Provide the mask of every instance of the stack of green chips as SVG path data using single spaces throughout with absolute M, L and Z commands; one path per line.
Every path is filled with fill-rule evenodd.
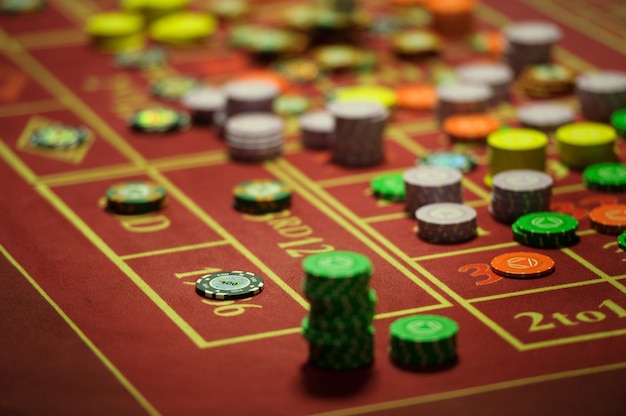
M 434 315 L 416 315 L 399 318 L 390 325 L 390 357 L 395 363 L 406 366 L 425 366 L 438 365 L 450 362 L 456 358 L 456 336 L 458 332 L 458 323 L 446 317 Z
M 626 251 L 626 231 L 625 231 L 619 235 L 617 239 L 618 245 L 622 250 Z
M 576 233 L 579 223 L 575 218 L 569 215 L 553 212 L 536 212 L 523 215 L 516 220 L 512 225 L 512 229 L 514 236 L 514 240 L 521 244 L 537 248 L 557 248 L 570 246 L 576 243 L 579 239 Z
M 377 300 L 376 295 L 369 285 L 373 269 L 370 260 L 362 254 L 346 251 L 336 251 L 308 256 L 302 264 L 305 273 L 303 285 L 304 296 L 310 301 L 310 313 L 302 322 L 303 336 L 309 343 L 309 362 L 320 368 L 341 370 L 361 368 L 373 364 L 374 350 L 374 329 L 372 325 Z
M 599 163 L 588 166 L 583 172 L 583 184 L 589 189 L 606 192 L 621 192 L 626 191 L 626 164 L 615 162 L 605 162 L 603 163 Z

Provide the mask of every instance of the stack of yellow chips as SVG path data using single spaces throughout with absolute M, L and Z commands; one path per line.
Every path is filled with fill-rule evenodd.
M 93 15 L 88 19 L 86 26 L 86 31 L 91 37 L 92 44 L 98 49 L 104 52 L 113 53 L 117 53 L 141 49 L 145 44 L 145 37 L 143 32 L 144 26 L 144 19 L 141 15 L 133 13 L 117 12 L 106 12 Z
M 566 165 L 575 169 L 582 169 L 595 163 L 608 162 L 614 162 L 618 160 L 615 145 L 617 134 L 614 128 L 605 124 L 593 122 L 578 122 L 565 125 L 558 128 L 555 133 L 555 137 L 557 141 L 560 160 Z
M 140 13 L 150 22 L 161 17 L 177 12 L 185 10 L 192 0 L 121 0 L 120 3 L 121 8 L 126 11 Z
M 492 177 L 498 173 L 508 170 L 517 169 L 524 169 L 545 171 L 546 148 L 548 141 L 547 135 L 539 131 L 531 129 L 515 128 L 510 129 L 500 130 L 490 134 L 487 138 L 488 149 L 489 171 L 486 181 L 489 185 Z
M 380 85 L 358 85 L 356 86 L 344 87 L 336 90 L 333 98 L 337 101 L 372 101 L 382 105 L 389 109 L 394 106 L 396 102 L 396 94 L 394 90 Z
M 177 46 L 191 46 L 202 42 L 216 31 L 218 24 L 217 20 L 212 15 L 205 13 L 201 13 L 186 11 L 169 14 L 154 21 L 150 26 L 149 31 L 149 35 L 151 39 L 159 43 Z

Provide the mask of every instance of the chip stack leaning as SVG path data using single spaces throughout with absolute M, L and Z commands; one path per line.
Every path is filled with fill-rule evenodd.
M 335 129 L 331 142 L 332 161 L 343 166 L 356 167 L 372 166 L 382 163 L 384 159 L 384 134 L 389 112 L 383 105 L 373 101 L 358 101 L 339 101 L 331 102 L 328 106 L 328 110 L 335 120 Z
M 310 303 L 310 313 L 302 320 L 302 334 L 309 344 L 309 362 L 316 367 L 327 369 L 344 370 L 360 368 L 372 365 L 374 358 L 374 329 L 372 325 L 377 299 L 374 290 L 370 288 L 370 283 L 373 267 L 369 258 L 362 254 L 348 251 L 335 251 L 308 256 L 302 263 L 304 272 L 303 289 L 304 295 Z

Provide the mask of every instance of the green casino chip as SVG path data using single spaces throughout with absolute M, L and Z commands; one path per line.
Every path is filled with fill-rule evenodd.
M 62 150 L 75 148 L 87 141 L 91 134 L 87 128 L 71 126 L 60 124 L 50 124 L 37 129 L 32 133 L 29 139 L 30 145 L 41 148 L 54 149 Z
M 247 298 L 258 294 L 264 289 L 264 281 L 262 277 L 253 273 L 244 271 L 224 271 L 205 275 L 199 278 L 196 282 L 196 292 L 207 298 L 221 300 L 230 300 Z
M 174 109 L 166 107 L 151 107 L 139 111 L 132 115 L 129 120 L 129 124 L 134 130 L 151 133 L 160 133 L 181 130 L 188 128 L 191 124 L 191 119 L 189 115 Z
M 626 251 L 626 231 L 619 235 L 617 239 L 618 245 L 622 250 Z
M 287 95 L 282 95 L 276 98 L 273 103 L 273 109 L 275 113 L 285 116 L 293 116 L 302 114 L 310 108 L 311 102 L 307 96 L 296 94 L 285 94 Z
M 415 315 L 398 319 L 390 325 L 390 334 L 392 338 L 406 342 L 419 343 L 429 343 L 446 340 L 456 336 L 459 329 L 458 324 L 453 320 L 446 317 L 435 315 Z
M 445 151 L 437 151 L 424 156 L 417 161 L 417 165 L 436 166 L 454 168 L 463 172 L 469 172 L 477 166 L 476 158 L 472 155 L 466 153 Z
M 579 223 L 575 218 L 569 215 L 553 212 L 536 212 L 523 215 L 516 220 L 514 224 L 522 233 L 532 236 L 539 236 L 543 237 L 550 236 L 565 236 L 573 234 L 577 230 Z
M 167 193 L 164 187 L 149 181 L 136 181 L 132 182 L 125 182 L 116 184 L 107 189 L 106 193 L 107 209 L 115 213 L 123 215 L 140 214 L 157 211 L 165 206 Z
M 307 275 L 325 279 L 348 279 L 371 274 L 373 270 L 372 262 L 365 256 L 359 253 L 347 251 L 336 251 L 328 253 L 323 253 L 311 255 L 304 259 L 302 266 Z
M 377 176 L 371 181 L 370 186 L 374 196 L 380 199 L 392 201 L 403 202 L 405 199 L 405 185 L 402 173 L 393 173 L 389 174 L 385 174 Z
M 169 100 L 181 100 L 186 95 L 193 90 L 202 87 L 202 82 L 193 77 L 183 76 L 167 76 L 154 81 L 151 85 L 150 89 L 152 94 L 162 99 Z
M 598 163 L 587 167 L 583 172 L 583 182 L 587 188 L 596 190 L 614 192 L 618 192 L 626 190 L 626 164 L 607 162 L 605 163 Z

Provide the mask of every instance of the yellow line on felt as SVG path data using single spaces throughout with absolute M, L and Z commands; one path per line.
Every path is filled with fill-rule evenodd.
M 64 110 L 65 106 L 56 99 L 44 99 L 36 101 L 23 102 L 8 104 L 0 106 L 0 117 L 11 117 L 23 115 L 30 115 L 36 113 L 50 112 L 55 111 Z
M 34 187 L 37 191 L 93 244 L 114 264 L 125 274 L 129 277 L 132 282 L 145 293 L 148 298 L 149 298 L 198 346 L 205 342 L 203 338 L 166 302 L 161 298 L 155 290 L 151 287 L 102 240 L 94 231 L 73 212 L 69 206 L 51 190 L 46 186 L 41 184 Z
M 149 174 L 152 178 L 166 188 L 169 193 L 205 224 L 217 233 L 242 254 L 264 273 L 277 285 L 282 289 L 307 311 L 308 309 L 308 302 L 296 291 L 288 285 L 272 270 L 268 267 L 246 247 L 196 204 L 167 178 L 157 171 L 150 171 Z
M 27 165 L 23 163 L 15 153 L 0 139 L 0 155 L 7 163 L 10 166 L 28 183 L 32 185 L 37 181 L 37 176 Z
M 463 389 L 411 398 L 397 400 L 357 407 L 348 408 L 335 411 L 319 413 L 312 416 L 348 416 L 401 408 L 428 403 L 436 402 L 503 390 L 526 386 L 545 382 L 568 379 L 582 376 L 626 369 L 626 362 L 602 366 L 586 368 L 519 379 L 507 381 Z
M 14 36 L 13 39 L 19 43 L 24 48 L 30 50 L 37 49 L 41 49 L 53 47 L 63 47 L 71 45 L 80 45 L 88 43 L 88 38 L 83 29 L 59 29 L 57 30 L 32 32 L 24 34 L 19 34 Z
M 473 303 L 504 299 L 512 297 L 521 296 L 529 294 L 534 294 L 553 291 L 563 289 L 586 286 L 592 284 L 605 283 L 605 279 L 596 279 L 553 286 L 549 286 L 521 291 L 504 293 L 500 294 L 481 297 L 467 299 L 468 302 Z
M 571 250 L 572 249 L 564 248 L 560 250 L 592 272 L 599 276 L 607 282 L 626 295 L 626 288 L 621 284 L 616 281 L 613 278 L 602 271 L 597 267 Z
M 22 275 L 76 334 L 80 339 L 94 354 L 121 384 L 150 415 L 158 415 L 160 414 L 148 401 L 101 351 L 85 334 L 63 310 L 43 289 L 2 245 L 0 245 L 0 251 L 7 259 Z
M 430 255 L 422 256 L 411 258 L 411 260 L 416 262 L 418 261 L 431 260 L 433 259 L 451 257 L 466 254 L 474 253 L 511 247 L 520 245 L 516 242 L 512 241 L 511 242 L 496 244 L 488 246 L 484 246 L 473 248 L 444 252 L 439 253 Z
M 165 249 L 129 254 L 120 256 L 121 259 L 125 260 L 148 257 L 175 253 L 200 249 L 204 248 L 208 248 L 230 244 L 224 240 L 219 241 L 215 241 L 203 243 L 182 246 Z
M 288 335 L 297 334 L 301 333 L 302 329 L 301 327 L 297 327 L 293 328 L 289 328 L 280 330 L 271 331 L 255 334 L 248 335 L 213 341 L 206 341 L 199 347 L 205 349 L 218 347 L 246 342 L 256 341 L 257 340 L 275 337 Z

